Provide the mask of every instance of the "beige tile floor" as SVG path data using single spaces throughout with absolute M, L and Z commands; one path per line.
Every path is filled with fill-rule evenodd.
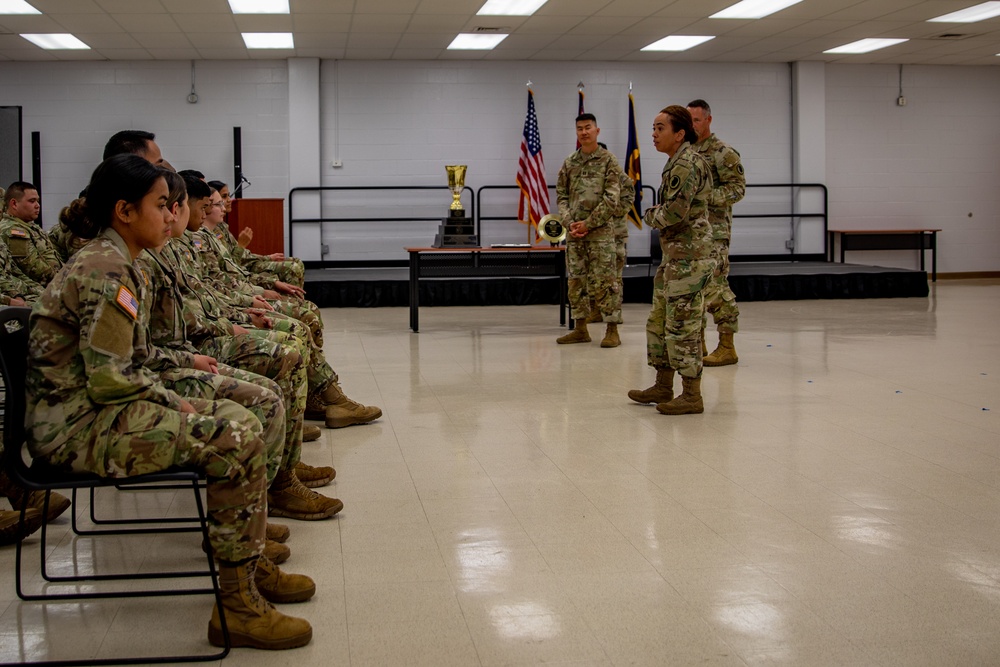
M 292 525 L 290 569 L 313 575 L 320 589 L 314 601 L 284 609 L 307 617 L 317 630 L 312 645 L 286 654 L 237 650 L 228 664 L 352 665 L 1000 665 L 1000 282 L 942 282 L 924 299 L 743 303 L 738 365 L 704 372 L 705 415 L 670 418 L 628 401 L 624 393 L 653 379 L 644 359 L 644 305 L 627 305 L 622 347 L 558 346 L 555 307 L 424 308 L 420 334 L 409 333 L 406 309 L 325 310 L 327 350 L 352 397 L 384 407 L 385 417 L 373 425 L 329 432 L 305 449 L 306 461 L 337 466 L 338 478 L 329 490 L 347 504 L 338 520 Z M 202 649 L 209 604 L 203 600 L 175 598 L 45 605 L 17 602 L 12 583 L 13 550 L 0 551 L 0 660 L 105 655 L 129 651 Z M 193 538 L 72 540 L 64 518 L 54 527 L 56 567 L 147 569 L 162 563 L 197 564 L 200 553 Z M 171 494 L 108 494 L 98 500 L 107 511 L 170 511 L 188 500 Z M 37 538 L 30 539 L 28 554 L 37 555 Z

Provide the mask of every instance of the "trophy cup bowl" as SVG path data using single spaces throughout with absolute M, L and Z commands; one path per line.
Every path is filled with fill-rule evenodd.
M 537 227 L 539 237 L 556 245 L 566 239 L 567 234 L 567 230 L 561 223 L 561 216 L 557 214 L 549 214 L 540 219 Z
M 464 185 L 467 165 L 449 165 L 445 167 L 448 177 L 448 182 L 453 198 L 450 208 L 451 211 L 464 211 L 461 201 L 461 196 Z

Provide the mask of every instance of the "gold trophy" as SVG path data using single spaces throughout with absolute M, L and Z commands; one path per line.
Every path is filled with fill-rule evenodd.
M 461 196 L 464 186 L 465 176 L 467 169 L 467 165 L 449 165 L 445 167 L 448 177 L 448 183 L 452 193 L 453 201 L 450 207 L 450 211 L 464 211 L 461 201 Z
M 447 165 L 445 169 L 448 177 L 448 186 L 452 194 L 453 200 L 450 206 L 449 217 L 442 219 L 433 247 L 437 248 L 452 247 L 479 247 L 478 237 L 475 232 L 475 225 L 473 220 L 467 217 L 461 201 L 461 197 L 465 184 L 467 165 Z
M 561 216 L 557 214 L 548 214 L 539 220 L 538 227 L 538 235 L 543 239 L 548 241 L 553 244 L 557 244 L 565 240 L 567 233 L 566 229 L 561 223 Z

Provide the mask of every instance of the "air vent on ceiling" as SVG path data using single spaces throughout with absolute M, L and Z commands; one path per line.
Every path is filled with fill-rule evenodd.
M 943 33 L 941 34 L 932 36 L 928 38 L 934 40 L 956 41 L 966 39 L 976 35 L 969 33 Z
M 502 33 L 508 33 L 512 30 L 508 27 L 494 27 L 478 26 L 473 29 L 472 33 L 489 33 L 493 34 Z

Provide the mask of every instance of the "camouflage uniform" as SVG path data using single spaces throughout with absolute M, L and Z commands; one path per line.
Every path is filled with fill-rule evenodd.
M 62 265 L 62 261 L 51 246 L 45 233 L 37 224 L 23 221 L 6 213 L 0 220 L 0 237 L 6 244 L 20 274 L 44 286 L 49 282 Z
M 713 133 L 693 146 L 707 161 L 711 169 L 714 184 L 708 202 L 708 216 L 712 228 L 713 252 L 717 265 L 712 277 L 705 289 L 706 321 L 710 312 L 720 333 L 738 333 L 738 311 L 735 295 L 728 284 L 730 246 L 732 222 L 732 207 L 745 196 L 745 176 L 739 153 L 721 140 Z
M 22 276 L 14 264 L 14 261 L 6 244 L 0 242 L 0 305 L 9 305 L 12 298 L 19 297 L 25 300 L 26 304 L 30 305 L 34 303 L 43 291 L 43 287 L 30 279 Z
M 147 250 L 135 261 L 149 281 L 148 297 L 142 301 L 147 317 L 150 342 L 177 368 L 160 373 L 164 382 L 182 396 L 203 396 L 207 392 L 212 392 L 211 398 L 226 398 L 246 407 L 255 415 L 264 427 L 263 438 L 267 452 L 269 484 L 287 459 L 297 463 L 302 441 L 302 413 L 304 409 L 305 379 L 300 357 L 295 353 L 293 359 L 285 359 L 285 355 L 275 355 L 271 348 L 252 357 L 257 364 L 246 364 L 244 358 L 234 356 L 231 366 L 229 357 L 209 354 L 219 361 L 218 374 L 193 370 L 193 355 L 200 353 L 187 338 L 183 309 L 183 299 L 176 269 L 163 254 L 171 251 Z M 301 383 L 301 390 L 296 391 L 288 386 L 291 375 L 296 370 L 297 374 L 292 380 Z M 296 403 L 297 393 L 303 394 Z M 291 396 L 285 394 L 291 388 Z
M 648 364 L 658 369 L 672 368 L 685 377 L 701 378 L 702 360 L 700 339 L 704 304 L 703 291 L 716 265 L 711 252 L 712 243 L 706 203 L 713 187 L 709 165 L 688 143 L 684 143 L 664 167 L 658 199 L 662 204 L 648 209 L 642 219 L 647 226 L 658 229 L 663 257 L 654 278 L 652 308 L 646 325 Z
M 64 264 L 76 252 L 86 244 L 90 240 L 78 237 L 67 227 L 60 221 L 49 230 L 48 235 L 50 245 Z
M 557 185 L 557 198 L 563 225 L 568 229 L 571 222 L 584 221 L 589 233 L 582 239 L 567 236 L 568 295 L 574 319 L 586 320 L 590 314 L 590 300 L 595 303 L 606 323 L 620 323 L 622 295 L 615 275 L 616 257 L 613 220 L 620 205 L 619 200 L 622 171 L 613 154 L 599 146 L 593 153 L 587 154 L 578 150 L 566 159 L 558 174 Z
M 623 299 L 624 292 L 623 287 L 623 272 L 627 258 L 627 247 L 629 219 L 627 215 L 635 202 L 635 185 L 631 178 L 622 171 L 621 181 L 620 204 L 614 223 L 614 233 L 616 252 L 616 268 L 617 280 L 620 298 Z
M 94 473 L 101 476 L 122 477 L 163 470 L 177 465 L 203 469 L 207 476 L 207 501 L 211 544 L 220 560 L 236 562 L 258 555 L 263 547 L 266 510 L 266 458 L 260 422 L 246 409 L 228 400 L 189 399 L 195 414 L 181 412 L 182 399 L 145 366 L 157 356 L 148 346 L 140 322 L 144 279 L 132 264 L 124 240 L 109 228 L 71 259 L 66 268 L 58 273 L 33 309 L 30 326 L 26 424 L 31 454 L 60 470 Z
M 301 259 L 295 258 L 288 258 L 283 261 L 272 260 L 265 256 L 259 255 L 245 248 L 241 247 L 229 228 L 227 222 L 221 222 L 216 229 L 216 235 L 226 248 L 232 257 L 251 273 L 262 274 L 300 287 L 304 287 L 304 265 Z

